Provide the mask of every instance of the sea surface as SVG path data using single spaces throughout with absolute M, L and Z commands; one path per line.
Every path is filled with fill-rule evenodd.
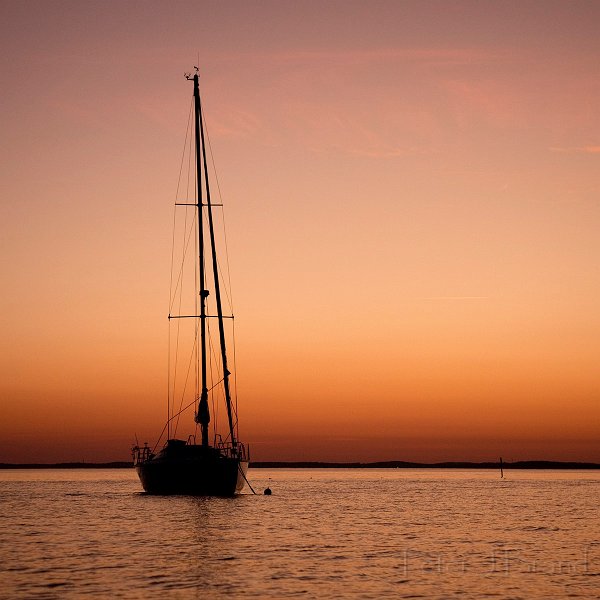
M 250 470 L 249 479 L 257 495 L 248 490 L 236 498 L 155 497 L 144 494 L 133 470 L 0 470 L 0 597 L 48 599 L 79 598 L 356 598 L 464 598 L 469 599 L 600 598 L 600 471 L 505 471 L 506 479 L 489 470 L 341 469 Z M 268 485 L 274 493 L 269 497 L 261 493 Z

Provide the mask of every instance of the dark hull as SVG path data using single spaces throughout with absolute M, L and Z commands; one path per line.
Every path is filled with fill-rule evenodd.
M 221 456 L 159 456 L 137 464 L 136 469 L 144 490 L 150 494 L 162 495 L 233 496 L 241 491 L 245 484 L 245 477 L 249 462 L 237 458 Z

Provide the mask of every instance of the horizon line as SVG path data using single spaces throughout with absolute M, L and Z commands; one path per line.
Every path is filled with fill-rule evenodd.
M 249 468 L 400 468 L 487 469 L 509 468 L 526 469 L 600 469 L 600 463 L 587 461 L 531 460 L 505 461 L 446 461 L 427 463 L 408 461 L 390 460 L 392 461 L 380 461 L 362 462 L 358 461 L 346 462 L 320 461 L 256 461 L 249 464 Z M 134 464 L 130 461 L 88 462 L 81 461 L 77 462 L 35 463 L 0 463 L 0 469 L 65 469 L 88 468 L 133 468 Z

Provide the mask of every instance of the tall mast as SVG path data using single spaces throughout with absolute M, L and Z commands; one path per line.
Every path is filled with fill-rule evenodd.
M 237 446 L 234 429 L 229 381 L 230 374 L 227 363 L 226 346 L 223 315 L 218 272 L 218 268 L 210 194 L 210 190 L 208 174 L 206 153 L 201 106 L 198 88 L 198 74 L 194 76 L 195 95 L 197 106 L 197 129 L 199 120 L 206 193 L 206 202 L 209 226 L 209 232 L 211 245 L 212 263 L 215 291 L 215 299 L 216 303 L 220 342 L 223 373 L 223 381 L 227 412 L 229 429 L 233 447 Z
M 202 185 L 200 136 L 201 126 L 201 112 L 198 79 L 198 72 L 193 75 L 194 88 L 195 120 L 195 151 L 196 163 L 197 197 L 198 240 L 199 252 L 200 311 L 200 335 L 201 357 L 201 393 L 197 413 L 194 420 L 201 425 L 202 446 L 208 446 L 208 427 L 210 420 L 210 414 L 208 404 L 207 373 L 206 317 L 206 297 L 210 294 L 205 287 L 204 241 L 202 210 Z M 202 133 L 202 151 L 204 152 Z

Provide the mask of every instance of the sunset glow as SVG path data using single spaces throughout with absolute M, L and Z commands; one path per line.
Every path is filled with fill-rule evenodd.
M 253 460 L 420 461 L 467 460 L 600 460 L 600 79 L 598 75 L 600 3 L 594 2 L 412 2 L 3 2 L 1 42 L 3 60 L 1 270 L 0 462 L 127 461 L 132 440 L 154 442 L 166 421 L 167 331 L 172 212 L 192 91 L 182 74 L 198 63 L 207 126 L 224 205 L 236 325 L 236 358 L 241 437 L 250 444 Z

